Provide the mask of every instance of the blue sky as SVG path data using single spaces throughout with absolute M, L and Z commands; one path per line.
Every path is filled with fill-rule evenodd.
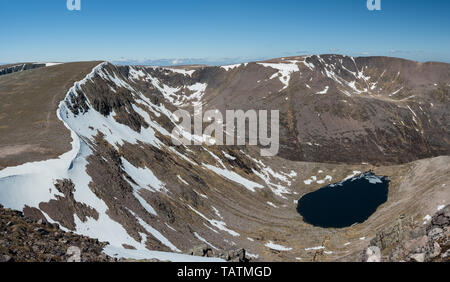
M 336 53 L 356 56 L 381 55 L 401 57 L 422 61 L 432 60 L 450 62 L 450 0 L 381 0 L 382 11 L 369 11 L 366 7 L 366 0 L 219 0 L 81 0 L 82 11 L 69 11 L 66 7 L 66 0 L 0 0 L 0 41 L 0 62 L 5 63 L 24 61 L 63 61 L 96 60 L 174 63 L 196 62 L 225 63 L 302 54 Z

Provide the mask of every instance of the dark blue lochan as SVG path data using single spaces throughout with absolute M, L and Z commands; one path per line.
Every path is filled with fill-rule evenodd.
M 370 171 L 345 181 L 338 183 L 329 185 L 314 192 L 305 195 L 299 200 L 297 210 L 302 215 L 305 222 L 315 226 L 326 228 L 343 228 L 351 226 L 357 223 L 362 223 L 367 220 L 370 216 L 376 212 L 377 208 L 388 200 L 389 184 L 387 177 L 379 177 Z

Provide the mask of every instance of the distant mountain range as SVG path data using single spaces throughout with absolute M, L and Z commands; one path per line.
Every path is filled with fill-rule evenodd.
M 202 65 L 217 66 L 233 64 L 241 63 L 251 61 L 262 60 L 266 58 L 214 58 L 216 59 L 208 58 L 171 58 L 167 59 L 146 59 L 142 60 L 126 59 L 122 59 L 111 61 L 111 63 L 118 65 L 133 65 L 156 66 L 171 66 L 194 65 Z

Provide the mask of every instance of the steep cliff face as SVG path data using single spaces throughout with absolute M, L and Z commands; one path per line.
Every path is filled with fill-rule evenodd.
M 59 136 L 33 140 L 25 130 L 13 130 L 0 140 L 0 150 L 9 153 L 0 157 L 0 201 L 6 207 L 24 211 L 26 215 L 38 215 L 52 222 L 58 222 L 63 229 L 109 242 L 105 250 L 111 256 L 135 258 L 155 258 L 163 260 L 200 260 L 182 254 L 200 244 L 206 244 L 216 253 L 244 246 L 250 258 L 265 260 L 332 260 L 345 258 L 362 248 L 365 241 L 358 238 L 374 236 L 373 231 L 393 220 L 393 211 L 419 217 L 450 196 L 444 185 L 449 182 L 448 156 L 404 164 L 375 168 L 371 164 L 404 162 L 448 153 L 448 103 L 446 93 L 449 86 L 448 64 L 425 64 L 385 58 L 354 58 L 330 55 L 288 58 L 230 66 L 168 68 L 120 66 L 97 62 L 93 63 L 66 64 L 2 76 L 0 83 L 13 90 L 20 77 L 28 77 L 28 87 L 40 86 L 32 77 L 54 75 L 51 99 L 35 100 L 36 107 L 45 106 L 47 119 L 46 132 Z M 266 109 L 280 110 L 281 122 L 280 156 L 268 158 L 260 157 L 258 148 L 250 146 L 174 146 L 171 132 L 178 123 L 172 112 L 180 108 L 191 111 L 200 104 L 205 109 L 229 110 Z M 304 194 L 331 183 L 370 169 L 377 169 L 393 181 L 388 201 L 368 222 L 341 230 L 316 228 L 304 223 L 296 210 L 297 200 Z M 35 148 L 36 144 L 48 149 L 30 161 L 33 150 L 11 150 L 15 138 L 28 148 Z M 6 120 L 9 129 L 17 120 L 27 127 L 35 121 L 32 115 L 18 115 Z M 13 91 L 7 91 L 10 106 L 3 106 L 2 111 L 14 104 Z M 422 183 L 421 176 L 437 180 Z M 56 144 L 46 147 L 45 139 Z M 33 97 L 35 92 L 30 91 L 25 98 Z

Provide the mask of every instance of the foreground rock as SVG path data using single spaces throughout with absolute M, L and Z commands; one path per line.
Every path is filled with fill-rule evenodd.
M 116 260 L 106 255 L 102 251 L 107 244 L 94 239 L 62 231 L 57 224 L 51 224 L 43 220 L 34 220 L 24 216 L 22 212 L 5 209 L 0 205 L 0 262 L 112 262 Z
M 450 262 L 449 254 L 450 244 L 450 204 L 436 213 L 428 224 L 419 226 L 410 219 L 400 218 L 393 224 L 384 230 L 377 233 L 376 237 L 370 242 L 370 247 L 363 251 L 361 260 L 367 262 L 390 261 L 425 262 Z

